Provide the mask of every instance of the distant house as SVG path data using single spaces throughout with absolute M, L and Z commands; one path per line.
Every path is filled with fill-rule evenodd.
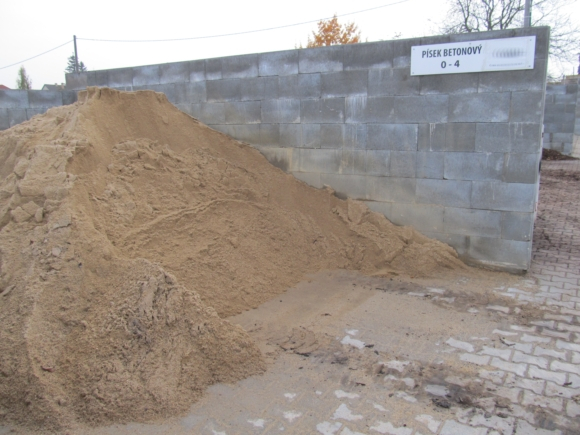
M 11 89 L 6 86 L 1 84 L 0 84 L 0 90 L 9 90 Z
M 55 83 L 54 85 L 49 84 L 45 84 L 42 88 L 42 90 L 59 91 L 61 91 L 65 89 L 65 85 L 64 84 L 60 84 L 60 85 Z

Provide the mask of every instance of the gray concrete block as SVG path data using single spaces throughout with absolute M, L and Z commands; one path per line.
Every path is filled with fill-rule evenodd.
M 260 124 L 250 124 L 238 125 L 228 124 L 226 125 L 210 125 L 210 127 L 222 132 L 239 141 L 245 142 L 249 144 L 254 144 L 259 143 L 260 139 Z
M 241 91 L 242 81 L 239 79 L 225 79 L 223 80 L 215 80 L 207 81 L 206 85 L 207 99 L 208 102 L 240 101 L 241 97 Z
M 453 152 L 449 153 L 445 153 L 444 168 L 444 178 L 450 180 L 501 180 L 503 175 L 504 157 L 504 153 L 474 153 Z
M 541 92 L 544 90 L 547 64 L 547 59 L 535 59 L 534 70 L 525 70 L 503 71 L 484 72 L 480 73 L 479 82 L 479 92 L 497 92 L 520 91 L 536 91 Z
M 367 149 L 402 151 L 416 151 L 418 139 L 418 124 L 370 124 L 367 126 L 368 134 Z
M 321 95 L 321 74 L 299 74 L 301 75 L 282 76 L 278 77 L 278 86 L 279 98 L 287 98 L 291 99 L 295 98 L 308 99 L 318 99 Z
M 27 108 L 26 110 L 26 114 L 27 120 L 29 120 L 33 117 L 37 115 L 44 114 L 50 108 L 48 107 L 39 107 L 37 108 Z
M 502 212 L 483 210 L 478 210 L 463 208 L 446 207 L 444 215 L 444 233 L 460 234 L 472 236 L 480 236 L 501 238 L 501 220 Z
M 513 92 L 511 98 L 510 115 L 509 122 L 527 122 L 540 123 L 544 114 L 543 97 L 543 92 Z
M 255 100 L 270 100 L 277 99 L 279 94 L 278 91 L 278 77 L 257 77 L 255 78 L 249 78 L 244 80 L 240 91 L 242 101 Z
M 321 184 L 330 186 L 335 192 L 336 196 L 342 199 L 350 198 L 358 200 L 362 200 L 367 199 L 368 191 L 368 185 L 369 181 L 368 177 L 359 175 L 333 174 L 323 173 L 321 176 Z
M 345 101 L 346 111 L 345 123 L 393 123 L 397 122 L 394 114 L 395 106 L 395 97 L 346 97 Z
M 380 42 L 368 43 L 348 44 L 343 46 L 343 58 L 344 70 L 363 70 L 379 68 L 392 68 L 393 46 L 393 41 L 382 41 Z
M 321 174 L 317 173 L 294 172 L 291 173 L 299 180 L 302 181 L 312 187 L 317 188 L 322 188 L 323 186 L 321 179 Z
M 167 84 L 138 86 L 134 86 L 132 89 L 136 91 L 141 90 L 151 90 L 165 94 L 165 95 L 170 102 L 175 104 L 179 100 L 178 96 L 178 92 L 176 90 L 176 85 L 172 83 Z
M 479 81 L 479 73 L 468 73 L 464 74 L 454 74 L 432 75 L 420 76 L 420 94 L 424 95 L 431 94 L 464 94 L 475 93 L 478 91 Z
M 402 96 L 394 97 L 395 116 L 396 122 L 409 123 L 436 123 L 447 122 L 448 118 L 449 102 L 449 96 L 445 95 L 427 95 L 423 96 Z
M 265 123 L 300 123 L 300 108 L 301 104 L 299 99 L 276 99 L 274 100 L 263 100 L 261 103 L 261 120 Z
M 10 125 L 8 113 L 8 109 L 4 108 L 0 108 L 0 130 L 5 130 L 11 127 L 10 126 Z
M 444 159 L 445 153 L 439 152 L 416 152 L 416 174 L 417 178 L 443 179 L 444 171 Z
M 288 51 L 283 51 L 267 53 L 263 53 L 259 55 L 258 64 L 259 62 L 259 76 L 282 76 L 298 74 L 298 60 L 299 50 L 286 50 Z
M 368 96 L 399 95 L 418 95 L 420 90 L 420 78 L 417 76 L 411 76 L 409 68 L 392 68 L 388 69 L 374 69 L 368 71 Z
M 381 177 L 368 177 L 368 199 L 376 201 L 380 201 L 400 203 L 410 203 L 414 202 L 417 185 L 417 180 L 413 178 Z
M 476 131 L 476 123 L 439 123 L 437 124 L 422 124 L 419 129 L 418 146 L 418 151 L 441 151 L 464 152 L 475 151 Z
M 344 141 L 344 124 L 321 124 L 320 127 L 320 148 L 329 148 L 342 149 Z
M 192 104 L 182 103 L 178 103 L 174 104 L 179 110 L 186 114 L 190 116 L 195 117 L 194 113 L 192 109 Z
M 303 140 L 302 147 L 309 148 L 321 148 L 320 141 L 320 124 L 301 124 L 302 128 L 302 134 Z
M 354 149 L 346 150 L 342 149 L 342 158 L 340 170 L 339 172 L 342 174 L 361 175 L 366 175 L 366 151 L 362 150 L 352 150 Z
M 365 166 L 367 175 L 382 176 L 390 176 L 390 159 L 391 151 L 385 150 L 367 150 L 365 154 Z
M 20 124 L 28 120 L 27 119 L 26 109 L 22 108 L 9 108 L 5 110 L 7 110 L 8 122 L 10 127 Z
M 491 267 L 507 270 L 528 270 L 531 262 L 531 252 L 532 246 L 531 242 L 525 242 L 483 237 L 470 236 L 470 245 L 467 253 L 468 261 Z
M 63 104 L 62 95 L 62 91 L 53 91 L 33 90 L 29 90 L 28 93 L 29 108 L 44 108 L 49 107 L 60 106 Z
M 532 239 L 534 222 L 534 213 L 502 212 L 501 223 L 501 238 L 503 239 L 519 241 L 531 241 Z
M 472 189 L 472 181 L 448 180 L 426 179 L 417 179 L 416 202 L 421 203 L 430 204 L 453 207 L 470 208 Z
M 0 108 L 4 108 L 8 109 L 13 108 L 24 108 L 29 107 L 29 95 L 28 91 L 24 90 L 0 90 Z
M 225 120 L 226 124 L 257 124 L 261 122 L 261 106 L 259 101 L 248 101 L 244 102 L 225 102 Z
M 99 71 L 91 71 L 87 73 L 87 85 L 90 86 L 106 87 L 109 86 L 108 70 L 103 70 Z
M 198 119 L 202 122 L 206 124 L 225 124 L 225 103 L 202 103 L 198 104 L 192 104 L 192 116 Z
M 206 81 L 206 76 L 205 70 L 206 68 L 206 64 L 205 60 L 194 60 L 189 62 L 189 81 L 191 82 Z
M 393 177 L 403 177 L 416 178 L 416 152 L 396 151 L 391 151 L 390 160 L 390 169 L 389 174 Z
M 205 59 L 205 79 L 209 81 L 212 80 L 220 80 L 223 78 L 222 73 L 222 58 L 214 58 L 210 59 Z
M 133 86 L 133 68 L 122 68 L 120 69 L 113 69 L 108 71 L 108 86 L 116 88 L 119 87 L 129 87 Z
M 344 122 L 345 116 L 345 98 L 326 98 L 328 99 L 310 100 L 301 100 L 301 121 L 304 123 L 340 123 Z
M 475 151 L 484 153 L 493 152 L 532 153 L 538 152 L 540 148 L 541 128 L 541 124 L 521 123 L 479 123 L 476 128 L 476 132 Z
M 248 54 L 246 55 L 226 57 L 222 58 L 221 66 L 222 70 L 222 79 L 232 79 L 237 78 L 241 79 L 254 77 L 258 76 L 258 54 Z
M 344 133 L 344 137 L 343 148 L 348 149 L 366 149 L 368 136 L 367 131 L 367 124 L 343 124 Z
M 317 172 L 325 174 L 334 174 L 338 173 L 341 165 L 342 155 L 342 150 L 328 149 L 313 149 L 301 148 L 294 151 L 294 152 L 298 151 L 299 161 L 298 172 Z
M 148 66 L 133 67 L 133 86 L 138 86 L 155 85 L 160 84 L 160 65 L 150 65 Z
M 315 48 L 303 49 L 298 50 L 299 54 L 299 73 L 312 73 L 338 71 L 343 71 L 343 46 L 341 45 L 332 46 Z
M 412 46 L 417 45 L 421 45 L 421 41 L 418 37 L 413 39 L 399 40 L 393 41 L 393 68 L 409 68 L 411 63 L 410 59 Z
M 451 95 L 449 102 L 449 122 L 505 122 L 509 120 L 510 108 L 510 102 L 511 92 L 503 92 L 501 93 L 485 93 L 457 95 Z
M 264 146 L 279 147 L 280 145 L 280 128 L 279 124 L 266 124 L 262 123 L 260 126 L 260 137 L 259 144 Z
M 296 148 L 301 147 L 302 143 L 302 128 L 300 124 L 279 124 L 280 138 L 280 146 L 285 147 L 289 147 Z
M 506 153 L 502 181 L 509 183 L 529 183 L 534 184 L 538 182 L 539 171 L 539 167 L 541 156 L 540 152 L 535 154 L 507 154 Z
M 169 63 L 160 65 L 160 84 L 173 83 L 180 83 L 189 82 L 190 75 L 189 68 L 189 62 L 179 62 L 175 63 Z
M 498 181 L 473 181 L 471 195 L 471 208 L 504 211 L 533 212 L 535 203 L 537 186 L 533 184 L 511 183 L 506 183 Z
M 173 85 L 176 99 L 176 103 L 181 104 L 187 103 L 192 104 L 206 102 L 207 98 L 206 81 L 202 81 L 200 82 L 193 82 L 177 83 Z
M 437 232 L 421 231 L 424 235 L 430 238 L 437 240 L 450 246 L 458 253 L 459 257 L 465 260 L 469 247 L 470 241 L 470 237 L 468 236 L 456 234 L 449 234 Z
M 66 73 L 65 76 L 66 84 L 65 88 L 68 90 L 79 90 L 87 88 L 88 78 L 88 73 Z
M 287 172 L 290 170 L 291 156 L 292 150 L 288 148 L 263 147 L 259 150 L 264 156 L 271 164 L 285 172 Z
M 337 72 L 325 73 L 321 74 L 321 96 L 324 98 L 363 95 L 367 95 L 368 81 L 368 77 L 369 73 L 366 71 L 341 71 Z
M 573 94 L 555 95 L 554 98 L 554 103 L 557 104 L 576 105 L 577 95 L 576 93 Z
M 546 94 L 554 95 L 559 94 L 561 95 L 566 94 L 566 85 L 564 84 L 552 84 L 548 83 L 547 85 L 546 83 Z
M 418 151 L 446 151 L 446 136 L 447 124 L 442 123 L 438 124 L 431 123 L 429 124 L 419 124 L 418 129 Z
M 393 203 L 389 220 L 396 225 L 411 226 L 421 232 L 443 232 L 444 207 L 438 206 L 419 204 L 405 204 Z
M 383 215 L 388 219 L 390 220 L 389 216 L 390 216 L 392 208 L 393 203 L 386 202 L 372 201 L 364 201 L 364 202 L 371 211 L 382 214 Z

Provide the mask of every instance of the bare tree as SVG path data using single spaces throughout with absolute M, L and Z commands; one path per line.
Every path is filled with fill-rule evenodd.
M 440 30 L 444 33 L 465 33 L 521 27 L 523 23 L 525 0 L 449 0 L 450 6 L 447 16 Z M 570 16 L 565 14 L 563 7 L 577 2 L 577 0 L 534 0 L 532 4 L 532 26 L 551 26 L 550 43 L 550 53 L 551 63 L 559 65 L 563 62 L 571 62 L 580 50 L 580 27 L 571 20 Z

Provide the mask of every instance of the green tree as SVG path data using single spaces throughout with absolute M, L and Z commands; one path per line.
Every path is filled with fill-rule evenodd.
M 68 63 L 66 68 L 65 69 L 65 73 L 74 73 L 75 71 L 75 57 L 74 52 L 68 59 Z M 87 71 L 87 68 L 81 60 L 78 65 L 78 70 L 79 72 L 83 72 Z
M 26 90 L 28 90 L 32 88 L 32 82 L 28 75 L 27 74 L 25 69 L 24 66 L 21 66 L 18 72 L 16 83 L 17 89 Z
M 336 14 L 331 19 L 318 21 L 318 32 L 312 32 L 313 40 L 308 36 L 307 48 L 346 44 L 361 43 L 361 37 L 360 32 L 354 23 L 348 23 L 343 25 L 339 23 Z

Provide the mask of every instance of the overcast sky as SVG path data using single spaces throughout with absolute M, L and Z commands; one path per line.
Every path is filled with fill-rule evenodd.
M 290 49 L 307 42 L 307 37 L 316 27 L 316 22 L 285 28 L 242 35 L 173 42 L 131 43 L 87 41 L 80 38 L 129 40 L 184 38 L 217 35 L 290 25 L 363 10 L 388 5 L 384 7 L 339 18 L 340 23 L 352 21 L 357 24 L 364 40 L 373 41 L 393 39 L 397 35 L 406 38 L 437 34 L 438 24 L 445 18 L 448 0 L 364 0 L 360 1 L 328 0 L 295 0 L 288 2 L 265 0 L 233 1 L 229 0 L 138 2 L 130 0 L 102 0 L 95 2 L 64 0 L 2 0 L 0 24 L 0 68 L 16 63 L 13 67 L 0 69 L 0 83 L 14 89 L 18 68 L 24 64 L 35 90 L 45 85 L 64 82 L 64 69 L 73 50 L 72 37 L 77 35 L 79 59 L 91 70 L 114 68 Z M 21 61 L 67 42 L 72 42 L 36 59 Z M 580 8 L 570 8 L 576 21 L 580 20 Z M 571 74 L 574 65 L 570 64 L 566 73 Z

